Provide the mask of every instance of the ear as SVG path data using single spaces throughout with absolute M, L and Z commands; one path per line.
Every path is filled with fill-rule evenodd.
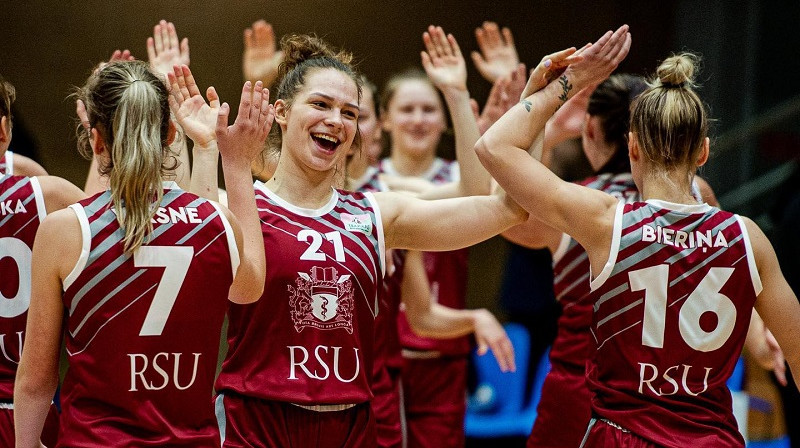
M 641 156 L 637 141 L 633 132 L 629 132 L 628 137 L 629 158 L 633 163 L 634 161 L 638 162 Z
M 98 128 L 91 128 L 91 132 L 90 145 L 92 148 L 93 152 L 96 156 L 102 154 L 106 151 L 105 144 L 97 129 Z
M 11 137 L 11 132 L 9 120 L 5 115 L 0 120 L 0 142 L 4 143 L 10 141 Z
M 710 152 L 710 141 L 707 136 L 704 140 L 702 147 L 701 152 L 697 160 L 696 165 L 699 167 L 704 165 L 708 160 Z
M 169 120 L 168 134 L 167 139 L 167 145 L 171 145 L 174 141 L 176 136 L 177 130 L 175 125 L 173 121 Z
M 279 99 L 274 102 L 275 116 L 275 120 L 281 127 L 285 129 L 287 125 L 287 121 L 288 107 L 283 99 Z

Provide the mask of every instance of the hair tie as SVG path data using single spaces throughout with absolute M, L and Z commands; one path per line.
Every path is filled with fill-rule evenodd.
M 676 89 L 685 87 L 686 81 L 679 83 L 676 84 L 672 83 L 662 83 L 661 87 L 665 88 L 666 89 Z

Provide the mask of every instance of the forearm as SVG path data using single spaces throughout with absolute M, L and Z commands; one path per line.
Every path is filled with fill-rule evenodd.
M 462 195 L 485 195 L 490 193 L 491 177 L 481 163 L 473 149 L 480 136 L 478 125 L 470 106 L 469 91 L 450 88 L 443 90 L 444 97 L 450 112 L 454 130 L 456 155 L 460 169 L 460 178 L 459 182 Z
M 190 190 L 193 193 L 204 198 L 215 201 L 219 201 L 218 185 L 217 172 L 218 174 L 219 153 L 216 141 L 212 141 L 204 147 L 196 143 L 193 148 L 193 168 L 191 177 Z
M 243 241 L 243 254 L 236 281 L 231 289 L 231 297 L 245 301 L 253 301 L 258 299 L 263 292 L 264 282 L 266 268 L 264 242 L 255 200 L 254 190 L 250 173 L 250 162 L 244 159 L 229 159 L 223 156 L 223 169 L 228 197 L 228 208 L 238 219 L 242 231 Z
M 15 380 L 14 399 L 14 413 L 16 446 L 24 448 L 37 448 L 41 447 L 40 437 L 56 390 L 57 382 L 53 381 L 43 385 L 31 385 L 24 372 L 20 372 Z
M 442 251 L 459 249 L 470 246 L 494 236 L 515 225 L 524 222 L 528 217 L 527 213 L 502 193 L 501 195 L 479 196 L 464 198 L 446 199 L 438 201 L 421 201 L 413 198 L 399 207 L 404 211 L 386 227 L 387 245 L 391 247 L 430 251 Z
M 426 310 L 419 312 L 411 312 L 409 307 L 406 308 L 406 315 L 413 331 L 422 337 L 426 337 L 438 339 L 448 339 L 455 338 L 472 334 L 475 330 L 475 315 L 483 310 L 460 310 L 447 307 L 437 303 L 433 303 Z

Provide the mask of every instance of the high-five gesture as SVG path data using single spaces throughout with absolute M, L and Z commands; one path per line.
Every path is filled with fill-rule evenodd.
M 175 65 L 184 65 L 188 66 L 190 62 L 188 37 L 179 42 L 175 27 L 173 23 L 162 20 L 158 24 L 154 26 L 153 37 L 147 38 L 147 49 L 150 66 L 153 71 L 166 77 L 168 73 L 172 72 Z
M 569 83 L 580 89 L 603 81 L 616 69 L 619 64 L 628 54 L 631 44 L 631 38 L 628 25 L 623 25 L 614 32 L 608 31 L 595 43 L 582 49 L 580 53 L 581 60 L 571 64 L 567 67 L 564 73 Z M 565 83 L 563 102 L 577 92 L 577 89 L 570 94 Z
M 475 33 L 480 52 L 474 51 L 471 54 L 473 62 L 480 73 L 486 80 L 493 83 L 501 77 L 511 74 L 520 62 L 511 31 L 505 26 L 502 30 L 502 35 L 496 23 L 492 22 L 484 22 L 481 27 L 476 28 Z
M 431 80 L 440 90 L 451 88 L 466 92 L 466 83 L 467 77 L 466 64 L 460 49 L 454 37 L 450 34 L 446 35 L 441 27 L 429 26 L 428 31 L 423 33 L 423 40 L 427 51 L 421 52 L 422 65 Z
M 269 90 L 264 88 L 261 81 L 257 81 L 254 86 L 248 80 L 243 86 L 239 109 L 234 124 L 229 126 L 228 119 L 230 108 L 227 102 L 220 107 L 215 130 L 220 150 L 224 161 L 225 158 L 240 160 L 248 167 L 264 148 L 264 144 L 274 119 L 274 108 L 269 102 Z
M 520 95 L 526 84 L 526 69 L 524 64 L 519 64 L 517 68 L 508 75 L 498 78 L 494 83 L 490 92 L 483 110 L 477 118 L 478 128 L 482 134 L 493 124 L 507 111 L 512 107 L 519 102 Z
M 283 52 L 278 50 L 272 25 L 262 20 L 257 20 L 251 27 L 244 30 L 244 50 L 242 58 L 242 66 L 244 78 L 252 82 L 260 80 L 266 86 L 270 86 L 277 78 L 279 65 L 283 57 Z
M 202 96 L 190 69 L 185 65 L 175 66 L 172 72 L 168 73 L 170 92 L 169 102 L 171 110 L 177 121 L 184 130 L 187 136 L 193 140 L 197 146 L 207 147 L 216 140 L 215 130 L 220 108 L 219 97 L 214 87 L 208 87 L 206 93 L 207 101 Z

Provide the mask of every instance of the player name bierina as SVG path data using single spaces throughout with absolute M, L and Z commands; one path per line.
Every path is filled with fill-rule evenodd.
M 689 232 L 656 226 L 644 225 L 642 228 L 642 242 L 655 242 L 661 244 L 684 248 L 728 247 L 728 242 L 723 233 L 719 231 L 712 233 L 712 230 L 700 231 L 689 231 Z

